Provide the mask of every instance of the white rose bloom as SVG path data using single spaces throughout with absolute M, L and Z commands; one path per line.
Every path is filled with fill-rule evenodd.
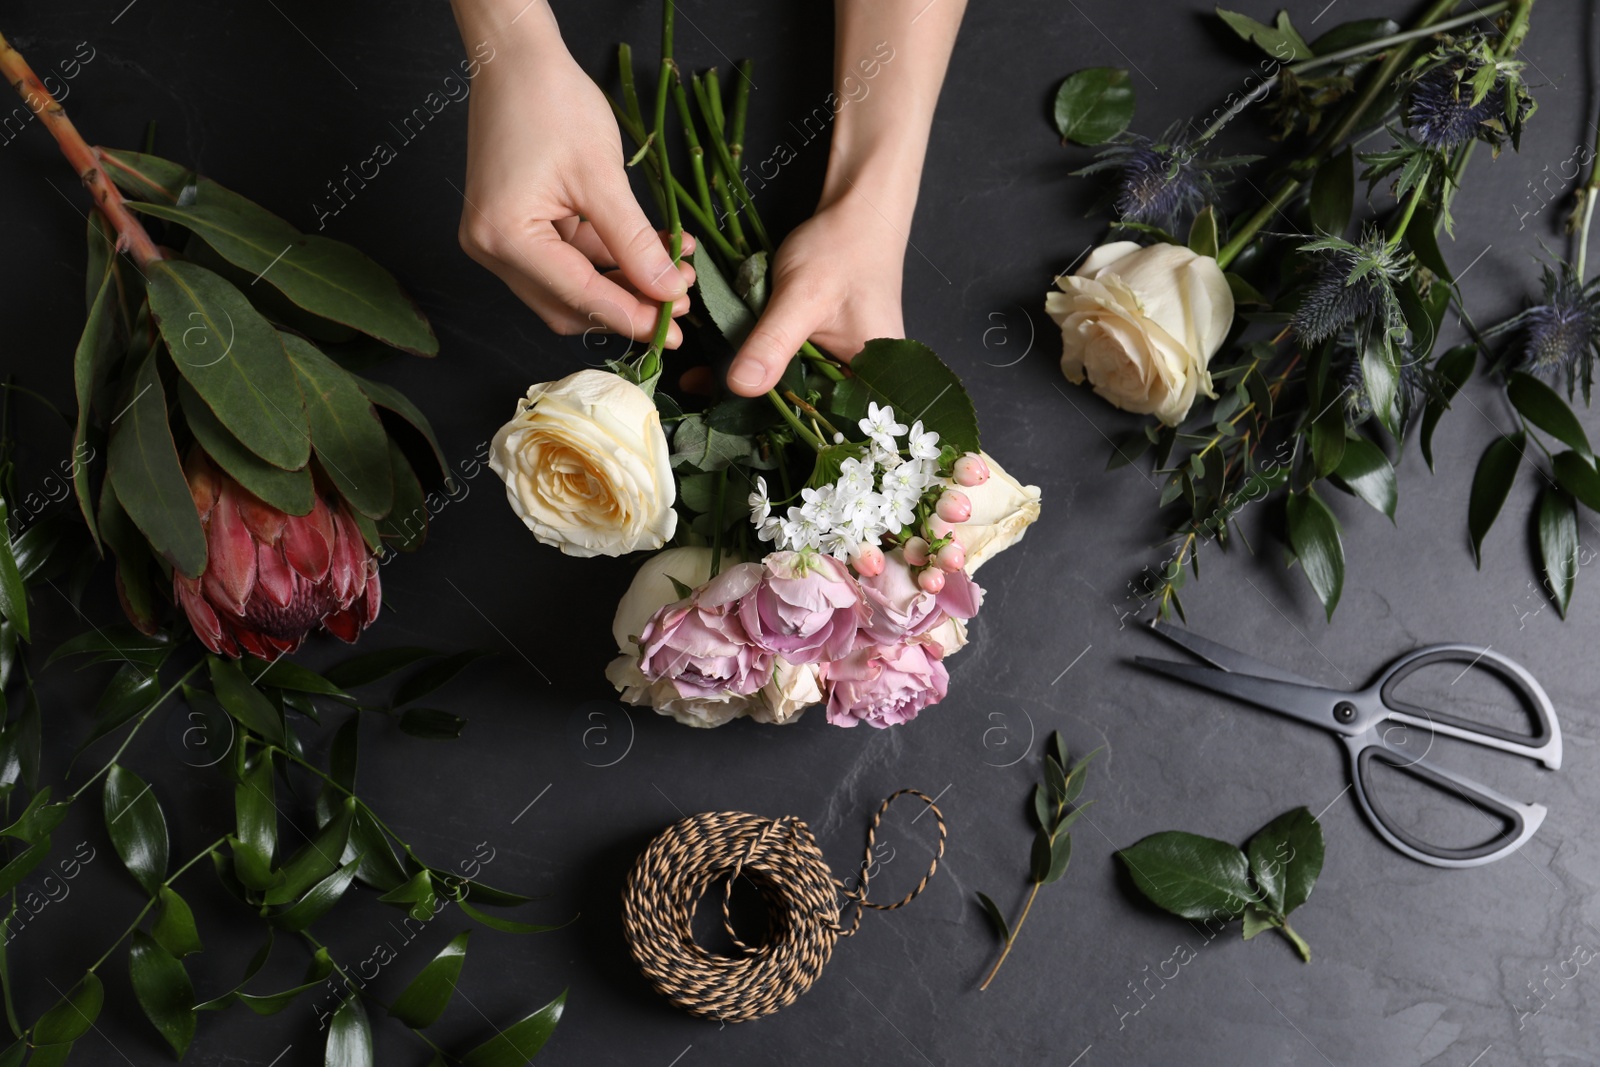
M 655 404 L 639 387 L 610 372 L 585 369 L 554 383 L 535 384 L 518 404 L 515 416 L 494 435 L 489 465 L 506 483 L 509 503 L 539 541 L 574 556 L 621 555 L 635 550 L 658 548 L 674 535 L 678 518 L 673 508 L 676 488 L 669 461 L 669 451 Z
M 973 575 L 983 563 L 1021 539 L 1027 527 L 1039 518 L 1041 493 L 1037 486 L 1021 484 L 1004 470 L 993 457 L 979 452 L 990 472 L 990 478 L 979 486 L 959 487 L 971 502 L 971 515 L 966 522 L 955 525 L 953 535 L 966 552 L 966 571 Z
M 808 706 L 821 703 L 823 699 L 818 666 L 814 664 L 795 665 L 779 657 L 776 661 L 773 680 L 756 694 L 757 699 L 747 712 L 756 722 L 783 725 L 794 723 Z
M 968 644 L 968 629 L 966 621 L 948 616 L 942 623 L 919 637 L 919 641 L 936 643 L 940 648 L 942 657 L 947 658 L 959 651 Z
M 607 677 L 617 689 L 622 700 L 630 705 L 650 707 L 660 714 L 670 716 L 683 725 L 702 728 L 717 727 L 748 713 L 754 715 L 765 706 L 761 691 L 755 694 L 686 698 L 680 695 L 670 679 L 662 679 L 653 684 L 648 682 L 639 670 L 637 654 L 624 653 L 612 661 L 606 668 Z
M 1074 274 L 1055 279 L 1061 291 L 1046 296 L 1046 312 L 1060 325 L 1063 340 L 1062 371 L 1074 384 L 1088 380 L 1098 394 L 1120 409 L 1154 415 L 1166 425 L 1178 425 L 1187 414 L 1198 391 L 1214 397 L 1207 366 L 1231 327 L 1235 304 L 1223 273 L 1216 261 L 1184 247 L 1165 243 L 1142 247 L 1133 242 L 1114 242 L 1094 249 Z

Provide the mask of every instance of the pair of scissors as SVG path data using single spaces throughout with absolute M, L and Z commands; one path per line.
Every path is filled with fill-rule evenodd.
M 1418 728 L 1439 735 L 1539 761 L 1552 771 L 1560 766 L 1563 743 L 1553 707 L 1541 685 L 1520 665 L 1486 647 L 1463 644 L 1439 644 L 1422 647 L 1395 660 L 1368 687 L 1350 692 L 1329 688 L 1191 633 L 1153 621 L 1151 628 L 1210 666 L 1137 657 L 1139 665 L 1332 732 L 1342 740 L 1349 754 L 1352 791 L 1370 824 L 1393 848 L 1420 862 L 1448 868 L 1480 866 L 1509 855 L 1534 835 L 1548 812 L 1542 804 L 1518 802 L 1485 785 L 1402 750 L 1388 736 L 1398 730 L 1403 745 L 1405 727 Z M 1445 847 L 1423 841 L 1397 822 L 1367 787 L 1374 761 L 1408 774 L 1501 820 L 1503 832 L 1485 843 L 1463 848 Z M 1420 670 L 1442 662 L 1490 672 L 1511 689 L 1538 727 L 1528 736 L 1472 722 L 1398 698 L 1397 685 Z

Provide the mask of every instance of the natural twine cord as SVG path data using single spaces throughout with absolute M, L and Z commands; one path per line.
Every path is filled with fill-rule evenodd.
M 916 789 L 901 789 L 885 799 L 870 821 L 858 889 L 851 890 L 833 876 L 810 829 L 796 816 L 771 819 L 743 812 L 702 813 L 685 818 L 656 837 L 634 865 L 624 892 L 624 932 L 634 957 L 653 986 L 676 1005 L 695 1015 L 727 1022 L 749 1021 L 787 1006 L 805 992 L 821 973 L 838 938 L 852 936 L 859 928 L 864 908 L 887 911 L 906 905 L 927 887 L 944 853 L 947 828 L 934 800 Z M 892 801 L 906 793 L 922 799 L 937 820 L 938 844 L 933 863 L 917 885 L 896 903 L 882 904 L 866 900 L 877 827 Z M 696 906 L 707 890 L 720 879 L 725 881 L 723 924 L 738 951 L 733 957 L 713 954 L 695 942 L 691 925 Z M 768 935 L 760 945 L 747 945 L 733 930 L 730 913 L 733 882 L 742 875 L 756 887 L 767 907 Z M 841 895 L 856 908 L 848 928 L 841 920 Z

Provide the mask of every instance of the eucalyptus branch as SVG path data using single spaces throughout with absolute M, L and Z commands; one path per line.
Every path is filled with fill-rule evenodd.
M 84 140 L 57 101 L 24 59 L 0 33 L 0 73 L 22 98 L 26 107 L 40 118 L 42 125 L 48 130 L 90 194 L 96 209 L 118 235 L 118 247 L 130 255 L 141 269 L 166 257 L 133 213 L 105 170 L 98 153 Z

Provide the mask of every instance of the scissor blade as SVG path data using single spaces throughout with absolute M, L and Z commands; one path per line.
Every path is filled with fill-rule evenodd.
M 1221 670 L 1268 678 L 1299 685 L 1312 686 L 1316 684 L 1308 679 L 1200 636 L 1191 631 L 1162 623 L 1158 620 L 1150 622 L 1150 629 L 1161 636 Z
M 1136 656 L 1137 664 L 1200 687 L 1336 732 L 1346 732 L 1345 727 L 1333 718 L 1333 707 L 1345 696 L 1340 692 L 1309 684 L 1228 671 L 1206 666 Z

